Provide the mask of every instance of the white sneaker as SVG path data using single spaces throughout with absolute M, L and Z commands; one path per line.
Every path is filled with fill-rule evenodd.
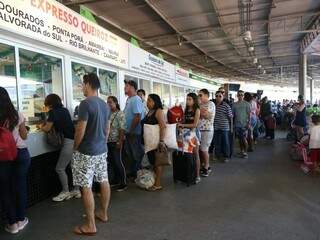
M 70 192 L 61 192 L 60 194 L 53 198 L 51 199 L 56 202 L 60 202 L 65 200 L 69 200 L 72 196 L 71 196 Z
M 5 231 L 12 234 L 17 234 L 19 231 L 18 223 L 17 225 L 16 223 L 14 224 L 9 225 L 9 224 L 5 226 Z
M 201 182 L 201 178 L 199 177 L 197 177 L 195 181 L 196 184 L 199 184 Z
M 81 199 L 79 198 L 81 198 L 81 194 L 80 190 L 74 190 L 70 192 L 71 198 Z
M 23 230 L 27 225 L 29 222 L 28 218 L 26 218 L 22 221 L 19 221 L 18 223 L 18 227 L 19 231 Z

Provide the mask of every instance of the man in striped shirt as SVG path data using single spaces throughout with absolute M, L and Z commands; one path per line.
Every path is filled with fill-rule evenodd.
M 230 130 L 230 121 L 232 121 L 233 114 L 232 113 L 231 107 L 224 101 L 223 100 L 223 94 L 221 91 L 217 91 L 215 95 L 216 111 L 214 122 L 214 136 L 215 154 L 218 159 L 223 161 L 227 161 L 227 158 L 229 158 L 231 149 L 230 148 L 231 145 L 229 140 Z

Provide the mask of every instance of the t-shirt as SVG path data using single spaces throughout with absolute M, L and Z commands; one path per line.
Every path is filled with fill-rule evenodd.
M 63 133 L 64 137 L 70 139 L 74 139 L 74 134 L 75 130 L 74 129 L 74 125 L 72 121 L 71 116 L 69 112 L 66 108 L 62 107 L 56 107 L 58 108 L 54 108 L 49 111 L 49 115 L 47 121 L 48 122 L 52 122 L 54 127 L 56 131 Z
M 27 144 L 26 144 L 25 140 L 23 140 L 20 136 L 19 130 L 19 126 L 25 121 L 24 117 L 22 113 L 18 112 L 19 119 L 18 122 L 17 126 L 13 129 L 12 134 L 16 142 L 16 144 L 17 148 L 21 149 L 23 148 L 27 148 Z
M 93 156 L 102 154 L 107 152 L 106 142 L 106 136 L 107 124 L 110 118 L 110 109 L 108 105 L 100 98 L 95 96 L 91 96 L 82 101 L 79 106 L 79 114 L 78 119 L 81 121 L 86 121 L 87 123 L 84 136 L 82 141 L 80 144 L 78 151 L 83 154 Z
M 144 107 L 141 99 L 139 96 L 135 95 L 136 96 L 129 97 L 127 100 L 126 105 L 124 110 L 125 118 L 125 123 L 126 121 L 125 128 L 126 132 L 128 133 L 131 127 L 132 122 L 136 114 L 140 114 L 141 119 L 143 119 L 144 115 Z M 141 125 L 142 124 L 138 123 L 132 133 L 140 135 L 141 133 Z
M 247 125 L 249 120 L 250 112 L 251 112 L 250 105 L 248 102 L 244 101 L 238 101 L 233 104 L 233 112 L 235 119 L 235 127 L 245 128 Z
M 118 142 L 120 136 L 119 131 L 120 130 L 122 129 L 123 131 L 125 128 L 125 117 L 123 112 L 122 111 L 112 112 L 110 119 L 110 131 L 108 139 L 108 142 Z
M 216 110 L 214 122 L 214 130 L 220 130 L 229 131 L 230 129 L 230 124 L 229 122 L 233 115 L 232 112 L 231 108 L 226 102 L 222 102 L 222 103 L 216 106 Z
M 309 146 L 310 149 L 320 149 L 320 125 L 314 125 L 316 126 L 312 126 L 309 131 L 310 135 Z
M 216 108 L 215 110 L 215 105 L 213 102 L 209 101 L 206 103 L 201 103 L 200 106 L 200 110 L 204 109 L 208 111 L 209 113 L 209 118 L 201 118 L 200 116 L 199 127 L 200 131 L 213 131 L 213 126 L 215 114 Z
M 258 112 L 257 108 L 258 110 L 257 102 L 253 100 L 250 102 L 251 110 L 251 117 L 256 117 L 257 115 L 257 110 Z

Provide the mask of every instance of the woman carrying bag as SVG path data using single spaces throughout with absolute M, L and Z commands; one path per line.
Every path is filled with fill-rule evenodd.
M 150 94 L 148 97 L 147 102 L 147 106 L 149 110 L 148 114 L 145 117 L 141 122 L 142 126 L 145 124 L 153 125 L 157 125 L 158 124 L 160 128 L 160 142 L 157 150 L 152 150 L 148 152 L 147 153 L 148 159 L 150 164 L 154 167 L 155 175 L 155 184 L 147 190 L 152 191 L 157 191 L 162 189 L 161 182 L 162 171 L 163 167 L 161 166 L 157 166 L 156 161 L 157 161 L 156 156 L 157 156 L 156 152 L 159 151 L 166 151 L 166 146 L 164 142 L 164 141 L 166 126 L 162 103 L 160 97 L 156 94 Z
M 6 217 L 7 223 L 5 230 L 10 233 L 15 234 L 24 229 L 27 225 L 29 221 L 26 216 L 27 198 L 27 175 L 31 160 L 26 141 L 28 132 L 25 125 L 25 120 L 22 114 L 16 110 L 10 99 L 8 92 L 2 87 L 0 87 L 0 126 L 4 132 L 4 128 L 12 133 L 11 138 L 15 146 L 11 146 L 17 151 L 14 158 L 8 159 L 1 159 L 0 164 L 0 205 L 2 205 Z M 3 135 L 0 136 L 0 141 L 6 141 L 6 139 L 2 139 Z

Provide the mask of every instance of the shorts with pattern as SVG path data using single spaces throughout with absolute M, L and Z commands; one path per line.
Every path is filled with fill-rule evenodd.
M 237 138 L 242 139 L 246 139 L 248 135 L 248 129 L 244 127 L 237 127 L 236 126 L 235 131 Z
M 214 131 L 201 131 L 200 149 L 200 150 L 204 152 L 208 151 L 212 141 L 214 135 Z
M 91 188 L 93 181 L 100 183 L 104 182 L 108 182 L 108 174 L 107 157 L 107 153 L 102 154 L 93 156 L 83 154 L 77 151 L 73 153 L 72 167 L 73 181 L 74 186 L 86 187 Z

